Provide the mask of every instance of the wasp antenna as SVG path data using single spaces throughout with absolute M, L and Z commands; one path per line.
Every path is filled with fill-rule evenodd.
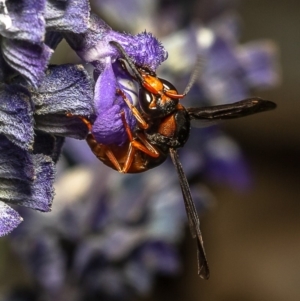
M 118 42 L 114 41 L 110 41 L 109 44 L 110 44 L 117 48 L 123 56 L 125 60 L 128 64 L 132 70 L 134 74 L 139 80 L 142 84 L 144 81 L 144 80 L 139 72 L 136 67 L 132 60 L 128 55 L 125 50 Z
M 185 95 L 189 92 L 196 80 L 199 75 L 200 77 L 200 72 L 203 68 L 204 64 L 204 59 L 199 54 L 197 57 L 196 63 L 187 85 L 183 93 L 183 95 Z
M 172 148 L 169 149 L 171 158 L 176 169 L 179 179 L 184 201 L 190 228 L 193 237 L 197 239 L 198 267 L 198 273 L 201 278 L 205 279 L 209 279 L 209 269 L 204 247 L 202 235 L 200 228 L 200 223 L 196 208 L 192 198 L 188 182 L 179 159 L 178 154 L 176 150 Z

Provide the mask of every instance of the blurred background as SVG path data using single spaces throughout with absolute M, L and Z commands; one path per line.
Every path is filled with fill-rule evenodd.
M 300 205 L 299 201 L 300 135 L 298 138 L 299 119 L 297 115 L 300 110 L 299 94 L 300 62 L 298 58 L 300 49 L 300 37 L 299 33 L 300 23 L 300 3 L 295 0 L 276 1 L 268 0 L 240 1 L 237 11 L 241 18 L 240 39 L 241 43 L 253 40 L 265 39 L 272 40 L 279 47 L 280 79 L 277 87 L 255 93 L 261 97 L 277 102 L 278 108 L 274 111 L 228 122 L 222 125 L 225 131 L 238 142 L 248 161 L 253 182 L 251 186 L 241 191 L 233 189 L 225 185 L 206 183 L 216 199 L 206 212 L 201 215 L 202 229 L 212 276 L 206 281 L 198 279 L 194 242 L 187 231 L 184 240 L 179 249 L 182 261 L 180 274 L 171 277 L 159 276 L 153 289 L 147 296 L 139 296 L 134 300 L 180 300 L 191 301 L 195 300 L 212 301 L 295 301 L 300 300 L 299 278 L 300 274 Z M 19 259 L 14 255 L 7 238 L 1 238 L 0 275 L 0 290 L 5 291 L 19 283 L 26 284 L 26 274 Z M 61 45 L 60 59 L 64 62 L 75 59 Z M 95 0 L 93 5 L 97 10 L 97 4 Z

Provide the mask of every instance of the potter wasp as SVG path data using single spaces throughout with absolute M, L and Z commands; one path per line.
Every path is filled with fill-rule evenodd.
M 195 108 L 187 108 L 178 102 L 185 96 L 193 83 L 189 84 L 184 93 L 180 94 L 170 82 L 160 78 L 153 72 L 135 65 L 120 44 L 116 42 L 110 42 L 111 45 L 117 48 L 122 56 L 121 63 L 126 62 L 131 71 L 130 73 L 124 63 L 124 68 L 139 85 L 139 103 L 137 107 L 133 106 L 123 91 L 118 89 L 116 93 L 122 96 L 124 100 L 137 120 L 137 127 L 133 131 L 126 122 L 125 112 L 121 112 L 121 117 L 128 136 L 128 141 L 122 145 L 106 145 L 97 143 L 91 132 L 87 137 L 87 142 L 95 155 L 105 164 L 122 173 L 137 173 L 146 171 L 163 163 L 166 159 L 170 155 L 178 175 L 188 219 L 189 225 L 192 235 L 197 240 L 198 260 L 198 273 L 201 278 L 209 279 L 209 269 L 204 248 L 197 211 L 191 195 L 189 185 L 178 156 L 177 149 L 184 146 L 189 137 L 191 120 L 223 120 L 241 117 L 276 108 L 273 102 L 257 98 L 250 98 L 230 104 Z M 82 119 L 91 130 L 92 125 L 87 121 Z

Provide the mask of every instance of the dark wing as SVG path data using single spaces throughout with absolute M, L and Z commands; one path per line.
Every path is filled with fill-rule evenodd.
M 201 278 L 205 279 L 209 279 L 209 269 L 204 248 L 202 235 L 200 228 L 200 222 L 198 216 L 190 191 L 189 185 L 181 164 L 176 150 L 170 147 L 170 155 L 179 177 L 182 192 L 185 206 L 188 218 L 190 229 L 193 237 L 197 239 L 198 261 L 198 273 Z
M 195 108 L 186 108 L 186 109 L 190 116 L 191 120 L 195 119 L 200 120 L 224 120 L 228 119 L 237 118 L 261 112 L 271 110 L 276 108 L 276 104 L 270 101 L 257 98 L 249 98 L 244 100 L 230 104 L 211 106 L 207 107 Z

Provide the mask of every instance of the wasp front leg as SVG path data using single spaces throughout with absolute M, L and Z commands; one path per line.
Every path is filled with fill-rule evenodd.
M 126 95 L 121 89 L 117 89 L 116 92 L 118 94 L 122 97 L 124 101 L 127 105 L 138 122 L 141 129 L 146 129 L 150 126 L 148 124 L 142 116 L 140 112 L 137 109 L 130 101 Z

